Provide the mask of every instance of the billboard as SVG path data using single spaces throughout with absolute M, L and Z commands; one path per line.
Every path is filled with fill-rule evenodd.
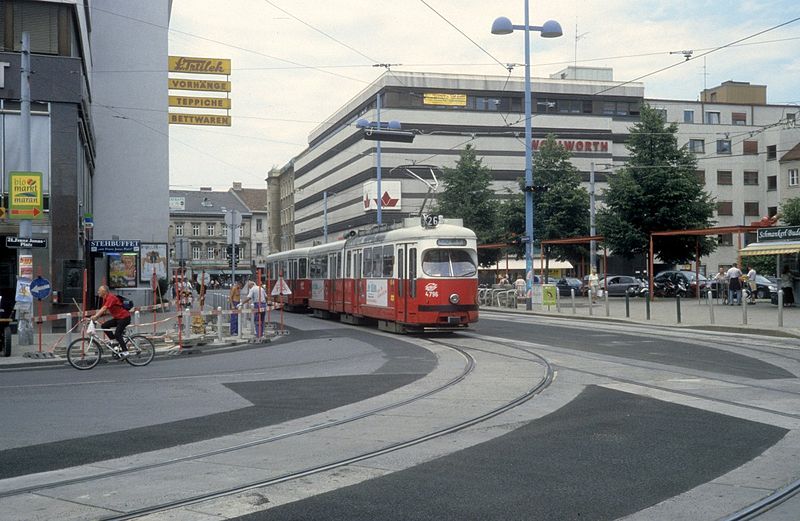
M 176 56 L 168 56 L 168 71 L 172 72 L 200 74 L 209 74 L 230 75 L 231 71 L 231 59 L 207 58 Z
M 402 185 L 400 181 L 392 180 L 390 181 L 381 181 L 381 210 L 402 210 Z M 363 183 L 363 201 L 364 211 L 377 210 L 378 205 L 377 202 L 377 180 L 372 180 Z

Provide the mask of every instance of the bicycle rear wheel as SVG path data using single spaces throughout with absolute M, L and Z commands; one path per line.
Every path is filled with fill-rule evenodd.
M 69 364 L 75 368 L 81 370 L 86 370 L 91 369 L 99 363 L 102 351 L 100 346 L 96 339 L 92 338 L 79 338 L 72 342 L 68 347 L 66 353 Z
M 145 335 L 134 335 L 126 337 L 126 345 L 130 354 L 124 359 L 130 364 L 134 366 L 144 366 L 148 364 L 153 360 L 155 353 L 155 349 L 153 344 Z

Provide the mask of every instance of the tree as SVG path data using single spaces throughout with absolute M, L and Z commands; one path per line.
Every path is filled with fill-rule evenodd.
M 628 146 L 630 157 L 625 167 L 611 178 L 605 196 L 606 207 L 598 211 L 598 225 L 607 245 L 617 254 L 629 258 L 639 254 L 648 254 L 650 233 L 656 231 L 697 229 L 713 225 L 714 202 L 696 177 L 696 158 L 686 147 L 677 147 L 677 124 L 666 125 L 660 112 L 646 105 L 641 109 L 641 121 L 632 127 Z M 696 241 L 700 240 L 700 253 L 705 256 L 715 250 L 716 244 L 714 238 L 690 236 L 658 237 L 654 244 L 654 252 L 664 263 L 683 263 L 695 257 Z
M 533 159 L 534 186 L 546 187 L 546 191 L 534 191 L 534 225 L 535 243 L 540 245 L 542 240 L 557 239 L 589 235 L 589 194 L 581 185 L 581 174 L 571 162 L 571 153 L 558 143 L 553 135 L 549 135 L 541 144 Z M 587 246 L 570 245 L 568 246 L 556 246 L 551 249 L 550 255 L 561 260 L 569 260 L 576 265 L 587 253 Z
M 780 207 L 782 216 L 781 219 L 787 226 L 800 226 L 800 197 L 796 197 L 794 198 L 788 199 L 782 203 Z
M 474 147 L 468 144 L 461 154 L 455 168 L 445 168 L 442 179 L 444 189 L 437 197 L 438 212 L 446 217 L 463 219 L 464 226 L 471 229 L 477 234 L 478 244 L 495 243 L 498 239 L 496 228 L 497 222 L 497 203 L 493 200 L 495 196 L 489 187 L 492 180 L 491 170 L 482 164 L 482 160 L 477 157 Z M 494 264 L 500 256 L 499 250 L 481 249 L 478 253 L 479 264 L 483 266 Z

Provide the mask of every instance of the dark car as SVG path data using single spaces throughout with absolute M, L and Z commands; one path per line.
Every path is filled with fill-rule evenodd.
M 637 291 L 643 287 L 644 283 L 638 279 L 632 276 L 624 276 L 612 275 L 600 281 L 600 288 L 604 288 L 604 284 L 607 288 L 609 296 L 625 296 L 629 289 L 632 288 Z
M 571 290 L 574 289 L 576 296 L 581 296 L 581 291 L 582 283 L 580 279 L 567 277 L 569 278 L 560 278 L 556 283 L 557 288 L 560 296 L 571 296 Z
M 697 296 L 697 286 L 696 273 L 692 271 L 676 270 L 668 270 L 658 273 L 654 278 L 654 283 L 663 283 L 669 280 L 674 283 L 680 280 L 687 288 L 688 295 L 693 297 Z M 700 288 L 701 292 L 705 292 L 708 284 L 708 280 L 704 275 L 700 274 L 699 279 Z

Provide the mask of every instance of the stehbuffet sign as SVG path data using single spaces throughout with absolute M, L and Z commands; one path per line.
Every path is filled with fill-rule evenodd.
M 231 117 L 229 113 L 231 102 L 229 95 L 223 97 L 170 95 L 168 101 L 168 106 L 185 109 L 225 110 L 226 114 L 179 112 L 168 112 L 168 124 L 214 126 L 231 126 Z M 231 59 L 207 58 L 180 56 L 168 56 L 168 69 L 169 73 L 216 75 L 231 75 Z M 230 81 L 200 80 L 172 77 L 168 79 L 169 89 L 180 90 L 217 92 L 229 93 L 231 89 Z
M 800 241 L 800 226 L 792 226 L 790 227 L 779 227 L 761 228 L 757 230 L 757 242 L 783 241 Z

